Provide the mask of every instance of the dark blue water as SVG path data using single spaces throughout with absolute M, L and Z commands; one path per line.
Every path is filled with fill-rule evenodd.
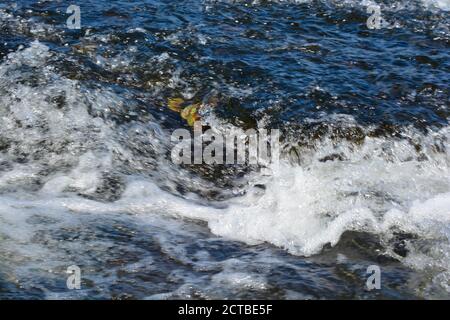
M 446 1 L 376 1 L 387 24 L 380 29 L 367 28 L 369 2 L 361 1 L 180 1 L 32 1 L 0 2 L 0 155 L 0 298 L 140 298 L 277 298 L 351 298 L 449 298 L 449 161 L 447 145 L 450 96 L 450 3 Z M 243 166 L 176 166 L 170 162 L 170 132 L 178 128 L 192 129 L 180 115 L 167 107 L 172 98 L 183 99 L 183 104 L 212 104 L 208 125 L 222 129 L 276 128 L 281 130 L 282 156 L 291 166 L 283 176 L 297 179 L 278 196 L 270 182 L 253 182 L 260 171 Z M 66 268 L 75 263 L 83 270 L 82 290 L 72 292 L 66 288 Z M 381 265 L 384 283 L 380 290 L 368 291 L 365 286 L 367 266 Z M 66 8 L 72 3 L 81 6 L 81 30 L 68 29 Z M 234 206 L 241 199 L 250 208 L 241 219 Z M 277 209 L 265 214 L 266 200 L 274 196 Z M 254 201 L 247 197 L 255 187 L 266 195 Z M 320 239 L 312 239 L 307 230 L 315 230 Z M 221 221 L 221 209 L 229 210 Z M 340 223 L 348 213 L 350 222 Z

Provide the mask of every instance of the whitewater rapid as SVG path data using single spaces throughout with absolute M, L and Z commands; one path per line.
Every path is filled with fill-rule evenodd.
M 421 130 L 405 125 L 394 134 L 375 135 L 376 125 L 360 125 L 354 116 L 336 113 L 323 115 L 323 119 L 305 119 L 306 124 L 322 121 L 335 130 L 356 130 L 361 133 L 362 139 L 337 138 L 329 133 L 306 143 L 304 134 L 286 125 L 282 139 L 282 156 L 279 166 L 263 170 L 250 170 L 232 179 L 232 187 L 223 188 L 189 169 L 174 165 L 168 156 L 172 147 L 169 130 L 161 124 L 163 120 L 149 114 L 135 122 L 142 106 L 112 86 L 93 86 L 61 74 L 58 64 L 62 58 L 66 64 L 72 60 L 42 41 L 36 40 L 6 55 L 0 65 L 0 279 L 36 292 L 48 298 L 68 298 L 73 296 L 58 289 L 58 276 L 67 265 L 85 263 L 100 290 L 108 291 L 110 284 L 121 280 L 116 268 L 121 262 L 129 273 L 148 268 L 158 273 L 168 265 L 176 269 L 165 279 L 149 279 L 155 286 L 149 299 L 197 297 L 194 293 L 206 288 L 203 298 L 221 297 L 221 290 L 232 296 L 242 287 L 258 292 L 270 289 L 269 276 L 286 265 L 299 272 L 306 272 L 307 268 L 271 255 L 273 247 L 294 257 L 314 257 L 339 244 L 345 235 L 353 232 L 375 236 L 378 245 L 376 255 L 391 258 L 408 268 L 425 274 L 429 282 L 416 293 L 420 297 L 446 297 L 450 292 L 450 159 L 449 148 L 450 128 L 446 125 Z M 240 134 L 245 131 L 211 113 L 204 116 L 203 122 L 218 132 Z M 127 52 L 123 52 L 122 59 L 94 56 L 97 65 L 109 71 L 131 67 Z M 421 2 L 431 10 L 450 10 L 450 0 L 428 0 Z M 100 276 L 95 268 L 109 254 L 117 257 Z M 175 72 L 166 86 L 189 86 L 179 78 L 181 72 Z M 313 296 L 287 290 L 283 298 L 309 298 Z M 221 260 L 212 254 L 213 249 L 222 252 L 238 253 Z M 32 34 L 48 34 L 52 30 L 47 24 L 43 29 L 29 28 Z M 368 6 L 373 1 L 342 1 L 348 5 Z M 172 58 L 163 53 L 152 60 L 156 65 Z M 158 83 L 150 88 L 148 95 L 158 94 L 164 84 Z M 4 14 L 3 19 L 19 24 L 12 16 Z M 248 95 L 252 90 L 236 90 L 235 94 Z M 268 126 L 264 120 L 256 124 L 261 128 Z M 188 99 L 192 93 L 186 89 L 182 92 Z M 79 292 L 80 297 L 88 297 L 89 293 Z M 209 278 L 201 272 L 215 273 Z M 153 249 L 149 239 L 157 243 Z

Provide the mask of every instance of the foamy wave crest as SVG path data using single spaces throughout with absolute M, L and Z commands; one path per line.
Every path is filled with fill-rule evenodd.
M 447 150 L 448 127 L 438 133 L 422 138 L 420 155 L 410 142 L 390 140 L 383 138 L 367 138 L 361 147 L 342 143 L 337 146 L 329 140 L 317 146 L 317 151 L 306 155 L 303 165 L 293 167 L 285 163 L 266 185 L 265 191 L 255 187 L 247 195 L 231 204 L 223 213 L 209 218 L 211 230 L 220 235 L 254 244 L 262 242 L 268 242 L 284 248 L 293 254 L 308 255 L 319 253 L 326 244 L 336 245 L 343 233 L 350 230 L 378 234 L 385 245 L 386 254 L 393 256 L 418 269 L 429 269 L 438 274 L 439 283 L 448 289 L 449 271 L 450 190 L 449 159 L 447 151 L 436 152 L 437 145 L 444 143 L 443 149 Z M 407 241 L 406 246 L 410 252 L 404 258 L 397 253 L 393 244 L 398 233 L 410 233 L 418 237 Z M 333 151 L 342 161 L 324 160 L 324 155 Z
M 384 254 L 394 257 L 417 269 L 432 272 L 439 284 L 447 289 L 450 267 L 448 263 L 450 229 L 450 185 L 448 145 L 449 128 L 422 135 L 409 128 L 405 133 L 408 139 L 366 137 L 362 145 L 343 141 L 337 142 L 328 138 L 316 143 L 315 148 L 307 148 L 301 152 L 301 165 L 293 165 L 283 162 L 279 168 L 273 168 L 274 176 L 252 175 L 245 195 L 228 201 L 224 209 L 216 209 L 168 195 L 155 202 L 148 200 L 155 197 L 158 192 L 151 186 L 137 181 L 130 185 L 120 202 L 126 204 L 128 197 L 134 199 L 132 212 L 164 211 L 172 215 L 207 221 L 212 232 L 229 239 L 238 240 L 252 245 L 267 242 L 283 248 L 293 254 L 309 256 L 320 252 L 325 245 L 336 245 L 345 231 L 367 232 L 378 235 L 385 249 Z M 405 244 L 408 253 L 399 253 L 396 247 L 398 234 L 414 234 Z M 141 203 L 136 199 L 147 199 Z
M 131 180 L 121 199 L 112 205 L 100 205 L 91 201 L 81 203 L 77 201 L 64 202 L 69 211 L 80 212 L 127 212 L 141 216 L 165 215 L 206 221 L 213 233 L 229 239 L 241 241 L 251 245 L 267 242 L 288 250 L 291 254 L 307 256 L 317 254 L 328 244 L 335 246 L 346 231 L 366 232 L 379 236 L 385 251 L 381 253 L 395 258 L 414 268 L 432 273 L 437 284 L 447 290 L 450 273 L 449 257 L 450 251 L 450 184 L 448 146 L 448 127 L 438 131 L 423 135 L 411 131 L 409 136 L 415 143 L 406 140 L 386 138 L 366 138 L 362 145 L 325 139 L 316 145 L 315 149 L 304 150 L 302 164 L 293 166 L 285 162 L 273 170 L 273 176 L 251 175 L 245 195 L 227 201 L 219 206 L 212 203 L 205 207 L 204 202 L 192 197 L 182 198 L 163 192 L 153 182 L 136 179 Z M 408 253 L 397 251 L 399 234 L 411 234 L 402 244 Z M 325 157 L 331 153 L 339 155 L 339 160 Z

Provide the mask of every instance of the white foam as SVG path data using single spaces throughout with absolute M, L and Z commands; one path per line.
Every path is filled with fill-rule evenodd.
M 265 183 L 266 191 L 250 188 L 245 196 L 229 201 L 226 209 L 209 208 L 174 197 L 158 197 L 159 207 L 165 207 L 165 213 L 207 221 L 212 232 L 218 235 L 250 244 L 268 242 L 299 255 L 310 255 L 319 253 L 325 244 L 335 245 L 345 231 L 351 230 L 375 233 L 387 241 L 398 231 L 410 233 L 432 241 L 439 250 L 432 252 L 422 252 L 411 243 L 411 254 L 404 263 L 422 270 L 421 259 L 441 270 L 435 278 L 444 278 L 440 282 L 443 286 L 450 270 L 448 262 L 450 229 L 450 179 L 448 154 L 433 151 L 433 134 L 426 136 L 415 135 L 412 131 L 409 137 L 419 140 L 423 149 L 420 158 L 414 147 L 405 140 L 367 137 L 362 147 L 343 142 L 337 146 L 331 141 L 324 141 L 315 147 L 317 151 L 305 150 L 302 166 L 294 166 L 284 163 L 276 176 L 266 181 L 266 177 L 257 177 L 253 184 Z M 146 204 L 134 203 L 134 212 L 146 212 L 157 203 L 147 198 Z M 346 161 L 318 161 L 329 153 L 341 153 Z M 448 127 L 438 134 L 448 138 Z M 386 253 L 395 255 L 388 247 Z M 141 183 L 135 182 L 133 190 Z M 125 196 L 121 201 L 127 201 Z

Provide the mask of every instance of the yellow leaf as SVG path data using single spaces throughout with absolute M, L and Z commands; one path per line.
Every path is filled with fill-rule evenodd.
M 183 109 L 181 113 L 182 118 L 186 120 L 188 123 L 188 125 L 193 126 L 195 122 L 196 121 L 200 119 L 200 117 L 197 112 L 201 104 L 197 103 L 196 104 L 190 105 Z
M 181 112 L 181 116 L 183 119 L 187 119 L 189 117 L 190 111 L 189 107 L 184 108 Z
M 187 119 L 190 115 L 193 115 L 197 113 L 197 109 L 199 106 L 199 104 L 194 104 L 186 107 L 181 111 L 181 115 L 183 119 Z
M 196 120 L 195 117 L 189 117 L 187 120 L 189 126 L 193 126 Z
M 172 98 L 168 99 L 168 108 L 173 111 L 178 112 L 182 111 L 181 110 L 181 104 L 185 101 L 181 98 Z

